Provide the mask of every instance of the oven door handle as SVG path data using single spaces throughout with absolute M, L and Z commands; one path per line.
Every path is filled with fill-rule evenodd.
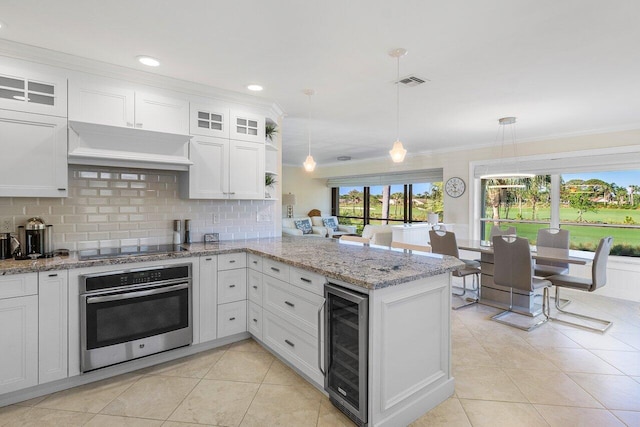
M 179 284 L 157 288 L 155 289 L 132 292 L 129 292 L 121 294 L 98 296 L 86 297 L 86 304 L 91 304 L 128 299 L 165 293 L 188 288 L 190 284 L 185 283 L 183 284 Z

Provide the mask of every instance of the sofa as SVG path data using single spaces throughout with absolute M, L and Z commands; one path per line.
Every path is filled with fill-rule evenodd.
M 327 231 L 326 227 L 314 226 L 310 217 L 296 217 L 294 218 L 282 218 L 282 235 L 312 237 L 324 237 L 327 235 Z M 296 227 L 295 221 L 304 221 L 304 220 L 308 221 L 308 222 L 311 227 L 311 233 L 305 235 L 304 232 Z
M 328 237 L 338 237 L 345 234 L 356 234 L 356 226 L 339 224 L 336 216 L 312 216 L 311 219 L 313 226 L 326 228 Z M 331 228 L 327 222 L 331 223 L 331 219 L 338 229 Z

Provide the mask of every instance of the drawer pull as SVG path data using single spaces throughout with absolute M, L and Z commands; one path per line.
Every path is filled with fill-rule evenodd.
M 230 260 L 229 263 L 232 264 L 236 262 L 235 260 Z
M 295 307 L 295 304 L 288 301 L 284 301 L 286 305 L 287 305 L 291 307 Z
M 253 285 L 252 287 L 257 290 L 258 288 L 258 286 L 257 285 Z
M 256 318 L 253 319 L 253 320 L 256 324 L 258 322 Z
M 257 260 L 253 260 L 253 262 L 252 260 L 253 264 L 256 264 L 257 266 L 258 262 Z
M 229 288 L 233 288 L 237 285 L 231 284 L 233 285 L 229 285 Z
M 302 277 L 301 276 L 300 280 L 307 283 L 311 283 L 313 282 L 309 279 Z
M 213 259 L 211 258 L 205 258 L 206 261 L 210 261 Z
M 49 274 L 48 277 L 56 277 L 59 275 L 57 274 Z
M 232 317 L 228 319 L 230 320 L 228 321 L 233 321 L 237 318 L 234 317 Z
M 284 340 L 289 346 L 294 347 L 295 347 L 295 344 L 290 341 L 286 339 Z
M 280 269 L 279 269 L 275 267 L 271 267 L 271 271 L 272 270 L 276 272 L 280 272 Z

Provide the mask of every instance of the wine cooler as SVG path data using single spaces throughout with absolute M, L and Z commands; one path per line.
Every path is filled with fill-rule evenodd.
M 325 289 L 326 306 L 325 313 L 325 389 L 329 394 L 331 402 L 360 426 L 367 426 L 367 409 L 368 389 L 367 376 L 368 368 L 367 364 L 368 356 L 368 296 L 345 289 L 332 284 L 326 284 Z

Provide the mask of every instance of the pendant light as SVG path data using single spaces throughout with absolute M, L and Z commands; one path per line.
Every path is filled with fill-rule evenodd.
M 315 168 L 316 163 L 311 155 L 310 149 L 311 143 L 310 119 L 311 113 L 311 96 L 315 94 L 315 91 L 311 89 L 307 89 L 303 91 L 309 97 L 308 120 L 307 126 L 308 134 L 308 155 L 303 165 L 306 172 L 313 172 Z
M 516 132 L 515 125 L 517 120 L 516 117 L 503 117 L 498 120 L 499 128 L 496 140 L 502 135 L 500 162 L 497 167 L 498 171 L 494 173 L 487 173 L 480 176 L 481 179 L 499 179 L 504 181 L 508 180 L 510 182 L 501 183 L 489 186 L 489 188 L 523 188 L 526 186 L 521 183 L 514 183 L 514 180 L 518 180 L 524 178 L 534 178 L 534 174 L 520 172 L 517 153 L 516 140 Z M 505 134 L 508 126 L 511 134 L 511 142 L 515 164 L 513 168 L 514 172 L 504 172 L 507 168 L 504 164 L 505 157 L 504 153 L 505 149 Z
M 396 131 L 397 137 L 392 149 L 389 152 L 391 158 L 394 163 L 399 163 L 403 162 L 407 152 L 399 138 L 399 134 L 400 122 L 399 118 L 400 104 L 400 98 L 399 94 L 400 84 L 399 80 L 400 72 L 400 58 L 404 56 L 408 53 L 406 49 L 401 48 L 390 50 L 389 55 L 397 59 L 397 64 L 396 95 Z

